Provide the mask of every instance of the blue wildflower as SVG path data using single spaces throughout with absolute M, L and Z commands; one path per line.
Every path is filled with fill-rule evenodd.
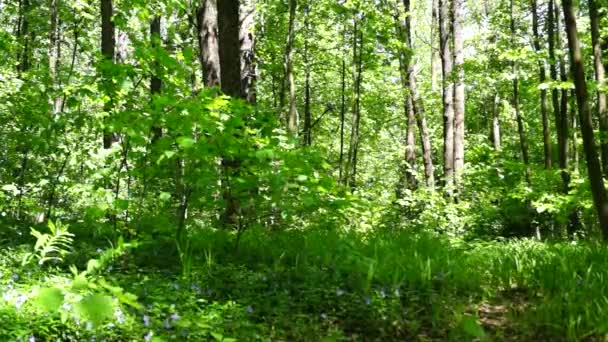
M 85 329 L 87 330 L 91 330 L 93 329 L 93 325 L 91 321 L 87 321 L 85 324 Z
M 198 284 L 193 284 L 192 283 L 191 288 L 195 293 L 200 294 L 201 294 L 201 290 L 200 286 L 196 285 Z
M 36 340 L 35 336 L 33 335 L 31 335 L 28 340 L 28 342 L 35 342 Z
M 19 279 L 19 275 L 15 273 L 12 275 L 12 279 L 16 281 L 17 280 Z
M 252 314 L 254 310 L 253 310 L 252 306 L 247 306 L 246 311 L 246 312 L 251 314 L 251 312 Z
M 144 337 L 144 341 L 147 342 L 151 341 L 152 338 L 154 334 L 152 331 L 149 331 Z
M 114 315 L 116 319 L 119 324 L 123 324 L 125 322 L 125 318 L 124 314 L 121 309 L 117 309 L 114 311 Z
M 15 307 L 19 310 L 23 304 L 24 304 L 27 299 L 27 297 L 23 295 L 19 295 L 16 300 L 15 303 Z
M 180 317 L 178 313 L 173 313 L 170 317 L 172 321 L 176 321 L 180 319 Z
M 164 328 L 167 329 L 171 329 L 172 326 L 171 325 L 169 321 L 167 320 L 165 320 L 163 324 Z
M 143 322 L 145 327 L 149 327 L 151 321 L 149 316 L 144 314 L 143 317 Z
M 372 302 L 372 301 L 369 297 L 365 297 L 364 300 L 366 305 L 370 305 Z
M 385 298 L 386 297 L 386 293 L 384 288 L 380 290 L 380 296 L 381 298 Z

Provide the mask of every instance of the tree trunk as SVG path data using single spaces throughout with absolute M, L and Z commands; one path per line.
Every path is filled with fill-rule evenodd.
M 219 52 L 220 62 L 220 76 L 221 88 L 224 93 L 233 97 L 241 97 L 241 52 L 239 14 L 239 0 L 220 0 L 217 7 L 218 13 Z
M 51 12 L 49 34 L 49 46 L 48 48 L 50 77 L 53 89 L 53 96 L 50 102 L 52 110 L 52 114 L 55 116 L 60 113 L 62 106 L 62 97 L 60 94 L 60 79 L 58 74 L 59 72 L 61 53 L 61 32 L 59 14 L 59 0 L 50 0 L 50 10 Z
M 559 166 L 564 187 L 563 190 L 566 194 L 569 190 L 569 186 L 570 178 L 568 168 L 568 118 L 567 113 L 564 115 L 560 106 L 559 91 L 557 88 L 553 88 L 551 92 L 553 109 L 556 125 L 556 129 L 558 144 L 558 158 Z M 561 38 L 559 24 L 559 11 L 555 4 L 555 0 L 550 0 L 549 5 L 547 22 L 548 30 L 550 69 L 551 80 L 555 82 L 559 81 L 557 65 L 558 61 L 556 55 L 556 40 L 561 47 Z M 567 91 L 562 93 L 562 99 L 566 101 L 561 104 L 562 107 L 567 107 Z M 563 71 L 565 77 L 565 67 Z M 563 61 L 559 62 L 563 65 Z
M 151 47 L 155 50 L 160 48 L 161 42 L 161 19 L 159 16 L 155 16 L 152 20 L 150 24 L 150 35 Z M 160 70 L 159 61 L 155 58 L 153 65 L 153 73 L 150 82 L 150 89 L 152 97 L 161 93 L 162 82 L 160 78 Z M 162 137 L 162 127 L 155 124 L 152 128 L 152 135 L 153 133 L 152 141 L 156 141 Z
M 438 0 L 432 0 L 432 19 L 430 31 L 431 59 L 431 88 L 434 93 L 437 89 L 437 84 L 438 76 L 441 72 L 440 51 L 440 47 L 439 49 L 436 42 L 438 36 L 439 36 L 437 32 L 439 27 L 438 8 Z
M 346 102 L 346 50 L 344 50 L 342 58 L 341 79 L 341 98 L 340 121 L 340 143 L 339 166 L 339 182 L 344 182 L 344 171 L 343 167 L 344 161 L 344 132 L 345 124 Z M 345 32 L 346 34 L 346 25 L 345 25 L 343 37 L 343 45 L 347 44 L 346 43 Z
M 464 71 L 464 60 L 463 43 L 464 37 L 463 32 L 464 10 L 464 4 L 465 0 L 453 0 L 453 20 L 454 60 L 455 81 L 454 86 L 454 178 L 456 186 L 459 186 L 464 168 L 465 119 L 465 94 Z
M 547 101 L 547 92 L 544 87 L 540 92 L 540 100 L 543 129 L 544 164 L 545 169 L 550 169 L 552 165 L 551 150 L 551 136 L 548 116 Z M 533 27 L 534 41 L 534 47 L 537 53 L 542 53 L 541 46 L 541 39 L 539 31 L 538 4 L 537 5 L 538 0 L 532 0 Z M 539 70 L 539 80 L 542 85 L 546 82 L 546 74 L 545 63 L 544 59 L 538 62 Z
M 605 177 L 608 177 L 608 119 L 607 100 L 606 95 L 602 88 L 605 84 L 605 71 L 603 61 L 601 42 L 601 38 L 599 28 L 599 18 L 597 6 L 597 0 L 589 0 L 589 10 L 592 42 L 593 48 L 595 71 L 595 77 L 598 86 L 597 97 L 597 106 L 599 118 L 600 130 L 599 138 L 601 150 L 601 156 L 603 173 Z
M 255 16 L 255 0 L 242 0 L 239 13 L 240 19 L 240 26 L 239 37 L 240 41 L 241 89 L 241 95 L 249 104 L 255 104 L 257 99 L 256 86 L 257 73 L 256 75 L 255 50 L 254 22 Z
M 440 52 L 442 64 L 442 84 L 443 92 L 442 96 L 443 102 L 443 131 L 444 149 L 443 153 L 444 159 L 444 178 L 445 184 L 448 189 L 452 188 L 454 177 L 454 108 L 453 101 L 454 85 L 452 80 L 453 64 L 453 56 L 451 52 L 450 35 L 451 37 L 450 18 L 450 0 L 438 0 L 440 39 Z
M 304 47 L 303 56 L 304 60 L 305 76 L 305 90 L 304 113 L 304 146 L 311 146 L 312 140 L 312 131 L 311 96 L 311 89 L 310 85 L 311 73 L 311 68 L 309 58 L 309 48 L 308 37 L 311 33 L 310 29 L 309 16 L 309 4 L 306 4 L 305 7 L 304 27 L 305 27 Z
M 18 58 L 17 71 L 20 76 L 30 68 L 30 35 L 29 26 L 30 4 L 30 0 L 21 0 L 19 3 L 19 19 L 17 33 L 18 42 L 21 44 L 18 51 Z
M 197 13 L 198 29 L 198 37 L 200 52 L 199 57 L 202 69 L 203 76 L 203 80 L 205 87 L 209 87 L 220 86 L 220 65 L 218 39 L 218 27 L 217 0 L 202 0 L 203 2 Z
M 516 61 L 512 61 L 512 72 L 514 76 L 512 87 L 513 92 L 512 95 L 512 105 L 516 115 L 522 158 L 525 168 L 525 179 L 530 184 L 529 151 L 523 118 L 520 111 L 519 104 L 519 88 L 518 65 Z M 511 13 L 510 15 L 511 45 L 514 50 L 516 47 L 515 15 L 514 0 L 510 0 L 510 5 Z
M 289 0 L 289 19 L 287 39 L 284 58 L 284 63 L 285 79 L 288 96 L 288 111 L 286 116 L 287 118 L 287 129 L 290 134 L 296 136 L 298 129 L 298 116 L 296 104 L 296 99 L 295 84 L 293 72 L 293 48 L 295 36 L 295 18 L 297 6 L 297 0 Z
M 114 64 L 116 42 L 115 37 L 115 27 L 112 16 L 113 16 L 113 7 L 112 0 L 101 0 L 101 53 L 106 63 Z M 113 100 L 114 94 L 111 76 L 107 72 L 104 76 L 105 89 L 108 93 L 110 99 L 104 104 L 104 112 L 109 114 L 113 108 Z M 103 145 L 105 149 L 109 149 L 116 140 L 115 134 L 107 128 L 104 128 L 103 141 Z
M 352 113 L 351 136 L 346 169 L 346 183 L 354 190 L 356 187 L 357 155 L 359 145 L 360 107 L 360 94 L 362 78 L 362 64 L 363 32 L 359 29 L 357 20 L 355 20 L 353 39 L 353 71 L 354 81 L 353 88 L 354 96 Z
M 587 164 L 588 175 L 594 202 L 599 219 L 601 231 L 605 239 L 608 239 L 608 206 L 602 173 L 595 142 L 591 112 L 589 106 L 588 93 L 583 60 L 578 37 L 577 26 L 574 10 L 572 4 L 572 0 L 563 0 L 562 3 L 564 13 L 571 63 L 571 71 L 573 76 L 575 87 L 579 117 L 583 139 L 583 143 Z
M 493 98 L 492 109 L 492 141 L 494 148 L 494 150 L 498 152 L 501 151 L 501 140 L 500 121 L 499 114 L 500 112 L 498 106 L 497 101 L 501 101 L 496 94 Z
M 411 11 L 410 0 L 403 0 L 405 12 L 404 29 L 404 38 L 406 47 L 408 48 L 406 60 L 408 85 L 411 109 L 413 110 L 420 133 L 422 145 L 422 153 L 425 171 L 425 180 L 428 187 L 432 189 L 435 185 L 434 176 L 434 166 L 432 160 L 432 152 L 430 138 L 424 112 L 424 107 L 417 89 L 416 70 L 416 66 L 415 59 L 412 55 L 413 48 L 412 39 L 412 31 L 410 15 Z

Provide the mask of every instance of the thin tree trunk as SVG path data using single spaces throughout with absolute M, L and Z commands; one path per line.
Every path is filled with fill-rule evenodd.
M 571 63 L 571 69 L 574 81 L 584 149 L 587 162 L 588 175 L 594 202 L 598 215 L 601 231 L 604 238 L 608 240 L 608 202 L 606 198 L 606 192 L 602 175 L 601 165 L 599 160 L 595 142 L 591 112 L 589 106 L 587 84 L 585 76 L 584 64 L 578 38 L 577 25 L 574 10 L 572 4 L 572 0 L 563 0 L 562 3 L 566 26 Z
M 304 49 L 303 53 L 305 73 L 305 90 L 304 113 L 304 146 L 311 146 L 312 142 L 312 131 L 311 102 L 311 89 L 310 85 L 311 73 L 311 68 L 309 58 L 309 48 L 308 37 L 311 33 L 310 29 L 309 16 L 309 4 L 305 4 L 305 9 L 304 26 L 306 30 L 304 40 Z
M 443 102 L 443 131 L 444 149 L 443 153 L 444 159 L 444 179 L 446 187 L 449 189 L 453 186 L 454 174 L 454 109 L 453 100 L 454 86 L 452 78 L 453 66 L 453 56 L 451 52 L 451 44 L 450 7 L 451 9 L 450 0 L 438 0 L 440 39 L 440 48 L 442 64 L 442 84 L 443 92 L 442 96 Z
M 357 156 L 360 135 L 359 131 L 360 121 L 360 93 L 362 78 L 362 59 L 363 37 L 363 32 L 359 29 L 357 20 L 355 20 L 353 39 L 353 73 L 354 83 L 353 88 L 354 96 L 352 113 L 351 136 L 346 169 L 346 174 L 347 184 L 354 190 L 356 186 Z
M 520 141 L 521 154 L 525 169 L 525 178 L 528 183 L 531 183 L 529 164 L 529 151 L 523 118 L 520 111 L 519 104 L 519 88 L 518 65 L 514 60 L 512 63 L 512 72 L 514 76 L 512 87 L 512 106 L 515 111 Z M 515 39 L 516 35 L 515 26 L 515 15 L 514 0 L 510 0 L 511 17 L 510 21 L 511 39 L 511 45 L 514 50 L 516 47 L 516 43 Z
M 599 27 L 599 18 L 597 5 L 597 0 L 589 0 L 589 11 L 594 60 L 595 78 L 598 85 L 597 98 L 597 108 L 599 117 L 600 131 L 599 138 L 601 150 L 601 156 L 603 173 L 605 177 L 608 177 L 608 119 L 607 100 L 606 95 L 602 88 L 605 84 L 605 71 L 603 61 L 600 32 Z
M 551 135 L 548 116 L 547 101 L 547 92 L 545 88 L 540 89 L 540 100 L 543 131 L 544 162 L 545 169 L 550 169 L 552 165 L 551 150 Z M 541 54 L 541 37 L 539 31 L 538 4 L 538 0 L 532 0 L 533 27 L 534 39 L 534 47 L 537 53 Z M 542 85 L 546 82 L 546 76 L 545 61 L 540 59 L 538 63 L 539 71 L 539 80 Z
M 399 51 L 400 76 L 402 88 L 403 106 L 407 125 L 406 130 L 405 163 L 400 177 L 402 180 L 397 188 L 397 194 L 398 198 L 403 198 L 403 189 L 415 190 L 418 186 L 415 174 L 416 156 L 416 147 L 415 130 L 417 129 L 416 116 L 412 105 L 411 96 L 408 91 L 409 85 L 407 61 L 406 51 Z M 399 33 L 400 39 L 405 39 L 403 31 L 397 17 L 396 16 L 398 34 Z
M 465 99 L 464 66 L 464 53 L 463 48 L 464 36 L 463 32 L 464 10 L 464 4 L 465 0 L 453 0 L 453 29 L 454 51 L 454 69 L 455 73 L 454 92 L 454 179 L 457 186 L 460 184 L 462 175 L 464 170 L 465 118 Z
M 51 12 L 49 34 L 49 46 L 48 48 L 50 77 L 53 89 L 53 97 L 51 100 L 52 115 L 57 115 L 61 111 L 62 105 L 62 98 L 60 94 L 60 82 L 59 73 L 61 53 L 61 32 L 59 14 L 59 0 L 50 0 L 50 10 Z
M 295 18 L 297 6 L 297 0 L 289 0 L 289 19 L 287 39 L 284 58 L 285 79 L 288 96 L 288 111 L 286 116 L 287 118 L 287 129 L 289 133 L 295 136 L 297 135 L 298 127 L 298 116 L 296 104 L 296 99 L 295 82 L 293 72 L 293 48 L 295 36 Z
M 197 13 L 198 29 L 198 37 L 200 52 L 199 57 L 202 69 L 203 79 L 205 87 L 209 87 L 220 86 L 220 66 L 218 40 L 218 29 L 217 0 L 202 0 L 203 2 Z
M 404 37 L 406 46 L 409 50 L 407 53 L 408 55 L 406 59 L 408 86 L 411 103 L 411 107 L 414 113 L 419 130 L 422 144 L 422 154 L 425 171 L 425 180 L 428 187 L 432 189 L 435 185 L 434 176 L 434 166 L 432 160 L 432 152 L 430 138 L 426 121 L 423 104 L 417 89 L 416 70 L 416 64 L 411 52 L 413 51 L 412 38 L 411 11 L 410 0 L 403 0 L 405 12 L 404 29 Z
M 494 148 L 494 150 L 498 152 L 501 151 L 501 138 L 500 121 L 499 114 L 500 112 L 498 106 L 497 101 L 500 101 L 497 94 L 493 97 L 492 110 L 492 141 Z
M 155 16 L 152 20 L 150 24 L 150 39 L 152 48 L 156 49 L 160 48 L 161 40 L 160 33 L 161 35 L 161 19 L 159 16 Z M 155 58 L 153 65 L 153 73 L 150 82 L 150 91 L 152 97 L 161 93 L 162 82 L 159 75 L 160 71 L 159 61 Z M 156 141 L 162 137 L 162 127 L 155 125 L 152 128 L 152 135 L 153 133 L 152 141 Z
M 344 132 L 345 124 L 346 102 L 346 50 L 345 50 L 342 57 L 341 78 L 341 98 L 340 121 L 340 143 L 339 166 L 339 182 L 344 182 L 345 177 L 343 177 L 344 169 L 343 170 L 344 158 Z M 344 46 L 346 42 L 345 33 L 347 28 L 344 28 L 343 41 Z
M 101 32 L 101 53 L 106 63 L 114 63 L 116 43 L 115 36 L 115 26 L 112 18 L 113 14 L 113 7 L 112 0 L 101 0 L 101 22 L 102 27 Z M 114 98 L 111 76 L 107 72 L 104 76 L 105 89 L 108 93 L 110 99 L 104 104 L 104 112 L 109 114 L 113 108 L 113 96 Z M 103 147 L 107 149 L 111 148 L 112 144 L 117 140 L 113 132 L 112 132 L 106 127 L 103 134 Z
M 560 105 L 559 94 L 559 90 L 554 87 L 551 92 L 553 109 L 556 125 L 556 129 L 558 144 L 558 158 L 561 175 L 564 187 L 563 191 L 567 193 L 569 190 L 570 177 L 568 167 L 568 116 L 563 114 Z M 547 24 L 548 28 L 550 70 L 551 80 L 555 82 L 559 81 L 557 64 L 558 62 L 555 51 L 556 41 L 556 36 L 560 47 L 561 45 L 561 37 L 558 23 L 559 11 L 555 4 L 555 0 L 550 0 L 549 5 Z M 567 96 L 567 92 L 562 92 L 562 98 L 566 101 L 562 102 L 561 106 L 567 106 Z M 565 78 L 565 67 L 563 71 Z M 559 63 L 563 64 L 563 60 Z
M 218 21 L 220 70 L 221 87 L 223 92 L 228 95 L 234 97 L 241 97 L 241 52 L 239 15 L 239 0 L 223 0 L 218 2 L 217 11 L 218 9 Z
M 438 76 L 441 72 L 440 51 L 438 47 L 436 42 L 438 35 L 439 22 L 438 13 L 438 0 L 432 0 L 432 19 L 430 32 L 431 56 L 431 88 L 434 93 L 437 89 Z

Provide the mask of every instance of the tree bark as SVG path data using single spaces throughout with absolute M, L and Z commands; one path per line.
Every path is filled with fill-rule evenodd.
M 544 163 L 545 169 L 550 169 L 552 165 L 551 150 L 551 135 L 548 116 L 547 101 L 547 92 L 545 88 L 540 89 L 540 101 L 543 130 Z M 534 41 L 534 46 L 535 50 L 538 54 L 542 53 L 541 46 L 541 37 L 539 31 L 538 4 L 538 0 L 532 0 L 533 27 Z M 538 61 L 539 73 L 539 80 L 542 85 L 546 82 L 546 74 L 545 63 L 544 59 Z
M 241 95 L 249 104 L 255 104 L 257 100 L 256 84 L 257 76 L 256 70 L 255 47 L 254 25 L 255 13 L 255 0 L 241 0 L 239 13 L 240 21 L 240 30 L 239 34 L 240 44 L 241 82 Z
M 59 0 L 50 0 L 50 8 L 51 14 L 50 18 L 49 39 L 48 56 L 49 54 L 49 72 L 53 90 L 53 96 L 50 102 L 53 115 L 57 115 L 60 113 L 62 106 L 62 97 L 60 94 L 60 82 L 59 73 L 61 53 L 61 33 L 59 13 Z
M 570 176 L 568 168 L 568 125 L 567 102 L 567 90 L 562 92 L 562 101 L 560 105 L 559 90 L 554 87 L 551 92 L 553 109 L 556 125 L 556 129 L 558 144 L 558 159 L 563 185 L 563 190 L 566 194 L 569 190 Z M 550 0 L 549 5 L 547 24 L 548 28 L 550 70 L 551 80 L 555 82 L 559 81 L 558 70 L 557 66 L 559 62 L 563 71 L 562 77 L 566 78 L 566 73 L 563 60 L 558 61 L 556 54 L 556 39 L 561 48 L 561 37 L 559 25 L 559 10 L 555 4 L 555 0 Z M 564 108 L 566 111 L 564 114 Z
M 443 105 L 443 131 L 444 149 L 443 153 L 444 159 L 444 178 L 445 184 L 448 189 L 452 188 L 454 177 L 454 109 L 453 100 L 454 86 L 452 78 L 453 68 L 453 58 L 450 41 L 451 34 L 450 17 L 450 0 L 438 0 L 439 21 L 440 41 L 440 52 L 442 64 L 442 87 L 443 91 L 442 95 Z
M 289 0 L 289 18 L 288 31 L 285 51 L 284 60 L 285 83 L 286 85 L 288 96 L 288 111 L 286 116 L 287 118 L 287 130 L 291 135 L 296 136 L 298 129 L 298 116 L 296 102 L 295 82 L 293 72 L 293 48 L 295 37 L 295 18 L 297 6 L 297 0 Z
M 161 40 L 160 33 L 161 35 L 161 19 L 159 16 L 155 16 L 152 20 L 150 24 L 150 36 L 151 46 L 154 50 L 160 48 Z M 159 61 L 155 58 L 153 65 L 153 73 L 151 77 L 150 84 L 150 91 L 152 97 L 161 93 L 162 82 L 160 78 L 160 70 Z M 152 141 L 156 141 L 162 137 L 162 127 L 155 124 L 152 128 L 152 135 L 153 133 Z
M 218 27 L 217 0 L 201 0 L 203 1 L 197 12 L 198 32 L 198 38 L 200 51 L 199 56 L 202 69 L 203 79 L 205 87 L 209 87 L 220 86 L 220 67 L 218 35 Z
M 465 104 L 464 61 L 463 43 L 464 39 L 463 31 L 464 11 L 464 6 L 465 0 L 453 0 L 453 19 L 452 17 L 454 48 L 454 70 L 455 74 L 454 89 L 454 180 L 457 187 L 460 183 L 464 169 L 465 119 Z
M 115 33 L 115 27 L 112 16 L 113 16 L 113 7 L 112 0 L 101 0 L 101 23 L 102 27 L 101 32 L 101 53 L 106 63 L 113 64 L 115 60 L 115 50 L 116 46 Z M 104 79 L 105 87 L 110 99 L 104 104 L 104 112 L 106 112 L 109 116 L 113 106 L 113 100 L 114 94 L 113 87 L 110 75 L 103 75 Z M 115 134 L 106 127 L 104 127 L 103 140 L 103 147 L 108 150 L 112 145 L 117 140 Z
M 432 152 L 430 138 L 424 112 L 424 107 L 417 88 L 416 71 L 416 64 L 412 54 L 413 49 L 412 38 L 411 11 L 410 0 L 403 0 L 405 12 L 404 29 L 404 36 L 405 44 L 408 50 L 406 60 L 409 95 L 411 108 L 414 113 L 419 130 L 422 144 L 422 154 L 425 172 L 425 179 L 426 183 L 429 188 L 434 188 L 435 183 L 434 178 L 434 167 L 432 159 Z
M 233 97 L 242 97 L 241 86 L 241 50 L 240 35 L 239 12 L 239 0 L 222 0 L 218 2 L 218 22 L 219 42 L 220 72 L 221 88 L 224 93 Z
M 346 102 L 346 48 L 343 53 L 342 59 L 341 76 L 341 98 L 340 121 L 340 143 L 339 166 L 339 182 L 344 182 L 345 177 L 343 177 L 344 169 L 343 170 L 344 158 L 344 132 L 345 124 Z M 346 24 L 345 24 L 343 36 L 343 45 L 346 45 Z
M 600 130 L 599 139 L 601 151 L 601 156 L 603 173 L 605 177 L 608 177 L 608 119 L 607 100 L 606 95 L 602 88 L 605 86 L 605 71 L 603 61 L 601 42 L 601 38 L 599 28 L 599 20 L 597 0 L 589 0 L 589 9 L 591 32 L 594 60 L 595 78 L 598 86 L 597 97 L 597 107 L 599 118 L 599 124 Z
M 578 37 L 577 26 L 572 0 L 563 0 L 562 3 L 567 33 L 571 64 L 571 70 L 574 81 L 580 123 L 584 149 L 587 162 L 587 167 L 588 175 L 594 202 L 598 215 L 601 231 L 604 239 L 608 239 L 608 205 L 601 167 L 596 147 L 591 112 L 589 106 L 587 85 L 585 75 L 584 64 Z
M 360 96 L 362 77 L 362 71 L 363 63 L 362 59 L 363 37 L 363 32 L 359 28 L 357 18 L 355 21 L 353 39 L 353 75 L 354 81 L 353 88 L 353 107 L 352 112 L 351 135 L 346 170 L 346 183 L 354 190 L 356 186 L 357 158 L 360 134 L 359 130 L 360 122 Z
M 438 11 L 438 0 L 432 0 L 432 18 L 430 31 L 431 59 L 431 88 L 434 92 L 437 90 L 438 76 L 441 72 L 440 49 L 436 42 L 437 41 L 439 24 Z
M 519 102 L 519 88 L 518 65 L 516 61 L 512 61 L 512 72 L 514 76 L 512 84 L 512 105 L 515 112 L 519 135 L 522 160 L 525 167 L 525 178 L 528 184 L 531 182 L 529 164 L 529 151 L 527 137 L 525 130 L 524 121 L 520 111 Z M 515 10 L 514 0 L 510 0 L 510 20 L 511 42 L 511 46 L 514 50 L 516 46 Z
M 305 4 L 304 26 L 305 30 L 303 58 L 304 59 L 305 77 L 305 90 L 304 113 L 304 146 L 311 146 L 312 142 L 312 125 L 311 102 L 311 88 L 310 84 L 311 76 L 311 72 L 308 37 L 311 33 L 310 29 L 309 14 L 309 4 Z
M 494 150 L 498 152 L 501 151 L 501 137 L 500 122 L 499 113 L 500 113 L 497 102 L 500 100 L 496 94 L 493 98 L 492 109 L 492 141 L 494 148 Z

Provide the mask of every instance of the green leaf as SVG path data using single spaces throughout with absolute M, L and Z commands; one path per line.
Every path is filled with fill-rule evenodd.
M 56 312 L 60 307 L 63 304 L 64 296 L 62 292 L 59 288 L 51 287 L 49 288 L 44 288 L 40 290 L 37 299 L 38 303 L 45 311 L 50 312 Z
M 195 140 L 189 137 L 180 137 L 176 139 L 178 144 L 181 148 L 186 149 L 191 147 L 195 144 Z
M 86 297 L 78 303 L 77 308 L 78 312 L 83 316 L 91 320 L 93 324 L 98 325 L 102 323 L 109 318 L 112 317 L 113 310 L 112 309 L 112 301 L 110 297 L 104 295 L 98 294 L 93 294 Z
M 471 316 L 465 316 L 461 322 L 463 330 L 468 334 L 474 337 L 481 338 L 485 337 L 485 332 L 483 328 L 478 323 L 476 318 Z

